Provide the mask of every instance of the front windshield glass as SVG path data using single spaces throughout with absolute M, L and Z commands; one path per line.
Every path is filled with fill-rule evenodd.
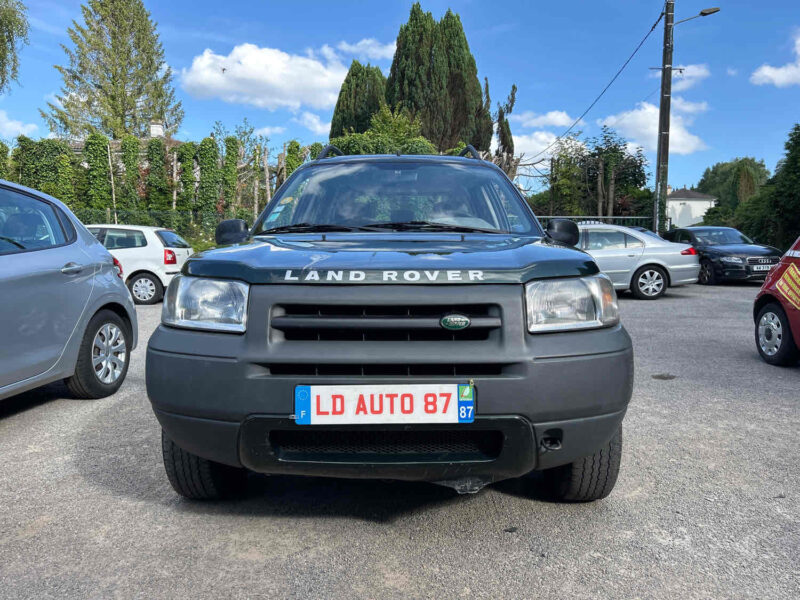
M 507 233 L 542 235 L 540 228 L 507 179 L 492 169 L 478 166 L 452 163 L 429 163 L 409 161 L 366 162 L 322 164 L 302 169 L 279 193 L 259 220 L 255 228 L 255 235 L 278 231 L 324 230 L 359 231 L 414 230 Z
M 728 228 L 722 229 L 706 229 L 694 230 L 693 233 L 701 244 L 711 245 L 734 244 L 753 244 L 752 240 L 737 230 Z

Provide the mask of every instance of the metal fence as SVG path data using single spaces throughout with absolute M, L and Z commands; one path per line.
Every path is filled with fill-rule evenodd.
M 556 218 L 564 218 L 572 220 L 578 223 L 601 223 L 625 226 L 634 227 L 642 227 L 652 230 L 653 222 L 652 217 L 624 216 L 578 216 L 536 215 L 543 227 L 546 227 L 549 220 Z

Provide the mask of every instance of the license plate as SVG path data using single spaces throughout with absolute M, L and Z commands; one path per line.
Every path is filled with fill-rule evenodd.
M 755 265 L 752 267 L 754 271 L 768 271 L 775 265 Z
M 453 423 L 470 423 L 474 421 L 475 411 L 475 388 L 469 384 L 415 384 L 411 385 L 296 385 L 294 394 L 295 422 L 300 425 L 392 424 Z

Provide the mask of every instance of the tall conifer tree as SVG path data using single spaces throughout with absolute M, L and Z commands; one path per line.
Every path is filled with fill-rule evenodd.
M 67 30 L 73 45 L 72 49 L 62 45 L 69 64 L 55 67 L 63 77 L 62 93 L 40 113 L 54 133 L 70 137 L 81 137 L 96 132 L 118 139 L 128 133 L 142 137 L 146 135 L 151 120 L 163 121 L 167 132 L 175 132 L 182 121 L 183 113 L 180 102 L 175 101 L 171 70 L 165 61 L 163 48 L 158 38 L 156 27 L 141 0 L 90 0 L 81 7 L 84 24 L 76 22 Z
M 350 132 L 361 133 L 367 130 L 370 126 L 371 117 L 378 112 L 385 101 L 385 95 L 386 79 L 378 66 L 363 65 L 358 60 L 353 60 L 341 88 L 331 122 L 330 138 L 337 137 Z

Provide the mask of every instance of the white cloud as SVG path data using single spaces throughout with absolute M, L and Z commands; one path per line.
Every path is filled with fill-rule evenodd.
M 672 96 L 672 108 L 677 111 L 692 114 L 708 111 L 708 103 L 704 101 L 700 102 L 694 102 L 686 100 L 680 96 Z
M 299 118 L 292 118 L 293 121 L 302 125 L 317 135 L 327 135 L 330 131 L 331 122 L 323 123 L 320 117 L 313 113 L 307 112 L 303 112 Z
M 673 70 L 673 83 L 672 87 L 673 91 L 679 92 L 687 90 L 694 86 L 711 75 L 708 65 L 704 64 L 691 64 L 687 65 L 674 65 Z M 660 70 L 651 72 L 650 78 L 660 78 L 661 74 Z
M 22 135 L 32 135 L 39 127 L 35 124 L 27 124 L 17 120 L 10 119 L 6 111 L 4 110 L 0 110 L 0 138 L 13 138 Z
M 727 75 L 733 77 L 738 75 L 738 70 L 734 68 L 730 67 L 727 67 L 726 71 Z
M 201 98 L 218 98 L 226 102 L 247 104 L 270 110 L 285 108 L 296 111 L 305 106 L 319 109 L 332 107 L 336 102 L 341 84 L 346 74 L 347 70 L 330 47 L 324 46 L 321 51 L 324 60 L 319 60 L 312 53 L 308 56 L 293 55 L 274 48 L 259 47 L 253 44 L 246 43 L 235 46 L 228 55 L 220 55 L 207 48 L 202 54 L 195 56 L 189 69 L 182 69 L 181 76 L 183 86 L 191 95 Z
M 286 128 L 281 126 L 267 126 L 253 130 L 255 135 L 262 135 L 267 136 L 284 133 L 286 130 Z
M 794 42 L 795 61 L 779 67 L 774 67 L 765 63 L 753 72 L 750 78 L 750 82 L 756 85 L 762 85 L 769 84 L 780 88 L 795 85 L 800 85 L 800 29 L 795 33 Z
M 354 44 L 342 41 L 336 46 L 339 50 L 347 54 L 354 55 L 360 58 L 373 59 L 371 60 L 392 59 L 395 52 L 396 44 L 393 40 L 392 43 L 382 44 L 373 38 L 365 38 Z
M 546 131 L 534 131 L 529 134 L 525 134 L 513 135 L 515 154 L 524 154 L 529 157 L 536 155 L 544 150 L 557 138 L 556 134 Z M 549 156 L 548 154 L 541 157 Z
M 527 111 L 520 114 L 513 114 L 508 117 L 510 121 L 520 123 L 522 127 L 568 127 L 576 120 L 564 111 L 556 110 L 541 114 L 538 114 L 531 111 Z
M 647 102 L 639 102 L 635 109 L 610 116 L 598 121 L 598 125 L 606 125 L 613 128 L 646 150 L 651 151 L 656 151 L 658 117 L 659 111 L 658 107 Z M 691 124 L 691 120 L 679 114 L 671 114 L 670 141 L 670 153 L 687 155 L 707 148 L 706 144 L 696 135 L 689 132 L 687 127 Z

